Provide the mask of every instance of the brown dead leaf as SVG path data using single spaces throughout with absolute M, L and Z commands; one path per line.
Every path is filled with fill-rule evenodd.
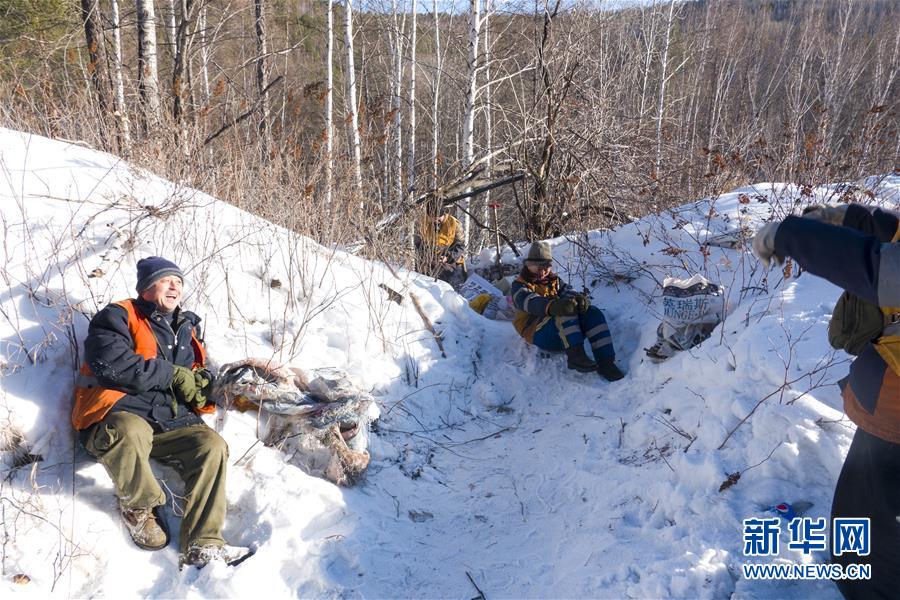
M 737 471 L 728 475 L 725 481 L 720 485 L 719 492 L 723 492 L 736 484 L 740 479 L 741 475 L 740 471 Z
M 793 268 L 793 262 L 789 257 L 785 262 L 783 269 L 783 274 L 785 279 L 790 279 L 792 274 Z

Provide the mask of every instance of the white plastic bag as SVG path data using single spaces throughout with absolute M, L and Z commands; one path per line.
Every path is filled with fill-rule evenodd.
M 689 279 L 665 278 L 661 299 L 663 319 L 657 330 L 657 343 L 646 351 L 648 356 L 655 360 L 664 360 L 680 350 L 684 350 L 695 346 L 707 339 L 718 324 L 724 319 L 726 312 L 724 288 L 720 285 L 712 283 L 698 273 Z

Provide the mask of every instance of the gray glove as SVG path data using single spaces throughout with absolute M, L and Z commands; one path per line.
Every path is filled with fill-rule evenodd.
M 847 209 L 849 204 L 831 204 L 829 205 L 810 205 L 803 209 L 802 217 L 833 225 L 842 226 Z
M 783 264 L 785 258 L 775 254 L 775 239 L 778 228 L 782 222 L 778 221 L 765 224 L 757 232 L 752 240 L 752 245 L 753 251 L 763 264 L 768 269 L 773 258 L 777 266 Z

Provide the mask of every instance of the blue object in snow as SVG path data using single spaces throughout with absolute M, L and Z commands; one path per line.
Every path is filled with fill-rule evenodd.
M 797 515 L 793 507 L 788 503 L 784 502 L 770 507 L 766 510 L 784 518 L 788 523 L 798 516 Z

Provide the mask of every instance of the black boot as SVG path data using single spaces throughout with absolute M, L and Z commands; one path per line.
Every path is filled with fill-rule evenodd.
M 624 378 L 625 374 L 616 366 L 613 360 L 607 360 L 609 361 L 598 362 L 597 369 L 598 374 L 608 381 L 617 381 Z
M 567 361 L 568 368 L 584 373 L 588 373 L 593 371 L 598 368 L 597 363 L 588 357 L 582 345 L 577 346 L 572 346 L 566 349 Z

